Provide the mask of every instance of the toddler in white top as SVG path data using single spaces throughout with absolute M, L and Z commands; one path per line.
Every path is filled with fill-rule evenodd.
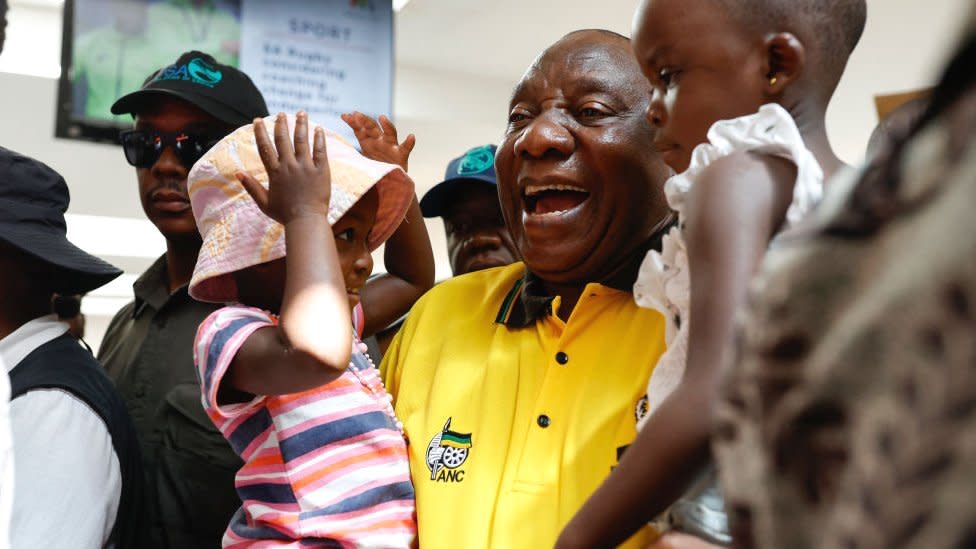
M 609 477 L 565 528 L 556 547 L 613 547 L 670 507 L 670 526 L 682 533 L 668 533 L 663 546 L 701 547 L 701 539 L 722 544 L 751 527 L 747 518 L 730 513 L 731 529 L 727 528 L 717 491 L 708 484 L 713 409 L 724 370 L 734 365 L 733 343 L 736 312 L 744 304 L 752 276 L 774 237 L 803 217 L 822 196 L 822 182 L 844 167 L 826 138 L 826 108 L 865 25 L 865 0 L 643 0 L 635 17 L 633 47 L 638 63 L 654 89 L 646 115 L 656 129 L 655 148 L 665 162 L 679 174 L 665 184 L 669 202 L 679 215 L 679 226 L 664 239 L 661 253 L 651 252 L 642 267 L 634 292 L 639 304 L 660 310 L 668 318 L 668 351 L 660 358 L 648 387 L 648 412 L 638 436 Z

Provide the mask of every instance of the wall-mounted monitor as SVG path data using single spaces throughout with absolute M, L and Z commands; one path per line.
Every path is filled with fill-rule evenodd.
M 308 110 L 311 119 L 353 137 L 338 116 L 355 109 L 375 116 L 392 112 L 393 42 L 393 13 L 391 0 L 65 0 L 61 74 L 59 85 L 56 137 L 108 142 L 117 142 L 119 131 L 132 126 L 131 116 L 113 116 L 109 110 L 115 99 L 139 88 L 149 75 L 174 62 L 184 51 L 197 50 L 207 52 L 221 62 L 239 67 L 250 76 L 265 96 L 270 112 Z

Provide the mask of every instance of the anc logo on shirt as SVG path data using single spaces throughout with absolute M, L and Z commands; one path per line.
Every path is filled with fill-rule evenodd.
M 483 146 L 472 149 L 466 153 L 458 165 L 457 171 L 458 175 L 471 175 L 483 172 L 490 168 L 494 162 L 494 156 L 493 152 L 489 146 Z
M 188 63 L 180 65 L 175 64 L 162 69 L 155 80 L 178 80 L 187 81 L 206 86 L 211 88 L 217 85 L 222 79 L 222 73 L 202 58 L 197 57 L 190 60 Z
M 649 396 L 645 395 L 638 400 L 635 406 L 635 419 L 638 424 L 648 415 L 649 411 L 649 402 L 648 397 Z
M 464 434 L 450 430 L 452 418 L 448 418 L 441 432 L 437 433 L 431 440 L 427 448 L 426 461 L 428 468 L 431 472 L 431 480 L 445 482 L 463 482 L 465 471 L 459 469 L 467 460 L 472 444 L 472 433 Z

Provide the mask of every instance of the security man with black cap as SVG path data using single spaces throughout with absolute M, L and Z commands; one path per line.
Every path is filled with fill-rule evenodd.
M 249 77 L 235 68 L 217 63 L 210 55 L 193 50 L 180 56 L 174 63 L 155 72 L 140 89 L 121 98 L 112 106 L 113 114 L 133 114 L 135 127 L 120 136 L 127 161 L 136 168 L 139 194 L 144 212 L 166 239 L 167 251 L 133 284 L 135 299 L 116 314 L 108 329 L 98 355 L 115 382 L 133 418 L 140 439 L 148 488 L 150 533 L 155 547 L 186 549 L 219 547 L 227 523 L 241 503 L 234 489 L 234 474 L 242 463 L 203 411 L 192 355 L 192 344 L 198 325 L 216 306 L 192 300 L 186 291 L 201 245 L 201 238 L 195 226 L 186 187 L 189 169 L 214 143 L 237 128 L 269 114 L 264 99 Z
M 143 544 L 143 478 L 136 434 L 124 403 L 91 353 L 68 333 L 68 325 L 50 313 L 53 293 L 74 295 L 94 290 L 119 276 L 121 271 L 74 246 L 67 240 L 64 215 L 69 203 L 68 188 L 60 174 L 40 162 L 0 147 L 0 272 L 4 272 L 0 292 L 0 360 L 9 373 L 11 392 L 10 414 L 14 445 L 14 506 L 9 530 L 11 547 L 141 548 Z

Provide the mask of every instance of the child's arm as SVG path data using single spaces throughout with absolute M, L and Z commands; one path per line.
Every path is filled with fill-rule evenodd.
M 347 368 L 351 352 L 352 330 L 347 295 L 330 225 L 327 218 L 331 186 L 324 130 L 316 127 L 312 155 L 309 151 L 307 114 L 299 112 L 296 119 L 294 145 L 289 138 L 286 117 L 280 114 L 275 123 L 273 147 L 261 119 L 254 120 L 254 129 L 258 148 L 269 177 L 269 186 L 267 190 L 249 174 L 238 174 L 238 178 L 264 213 L 284 226 L 286 243 L 286 279 L 278 326 L 259 329 L 246 340 L 231 363 L 227 378 L 234 389 L 249 394 L 287 394 L 309 389 L 333 381 Z
M 727 156 L 710 165 L 692 189 L 685 235 L 689 256 L 691 303 L 687 365 L 681 384 L 660 405 L 621 460 L 619 465 L 565 528 L 556 547 L 614 547 L 632 535 L 681 496 L 708 460 L 712 407 L 722 370 L 731 361 L 730 344 L 733 338 L 735 313 L 744 302 L 751 279 L 770 241 L 782 223 L 791 200 L 796 166 L 778 158 L 743 153 Z
M 365 315 L 364 336 L 370 336 L 387 327 L 407 312 L 420 297 L 434 285 L 434 260 L 428 233 L 415 195 L 403 222 L 385 245 L 384 262 L 387 273 L 370 279 L 362 292 L 363 311 Z M 360 144 L 364 156 L 375 160 L 400 165 L 406 172 L 409 156 L 416 142 L 412 134 L 407 136 L 402 143 L 398 143 L 397 130 L 388 118 L 380 116 L 379 123 L 361 112 L 343 115 L 343 120 L 353 129 Z

